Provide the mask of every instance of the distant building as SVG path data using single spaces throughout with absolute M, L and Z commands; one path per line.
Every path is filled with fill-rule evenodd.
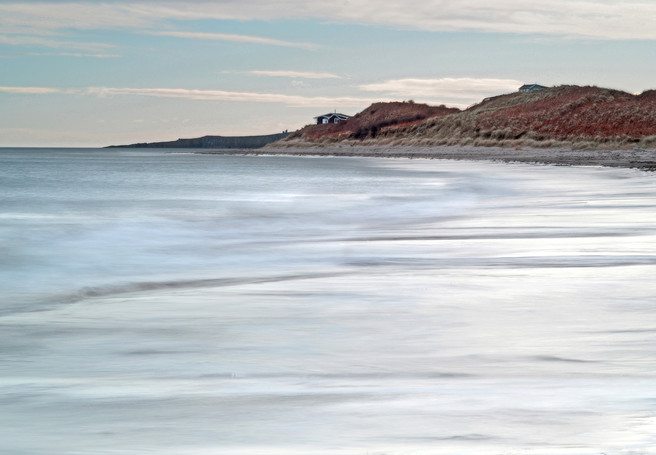
M 538 84 L 526 84 L 519 88 L 519 92 L 524 93 L 531 93 L 541 91 L 546 89 L 549 88 Z
M 316 124 L 333 124 L 340 123 L 349 119 L 352 116 L 334 112 L 336 113 L 330 113 L 315 117 L 313 118 L 316 120 Z

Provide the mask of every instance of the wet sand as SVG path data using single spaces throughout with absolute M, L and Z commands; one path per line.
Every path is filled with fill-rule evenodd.
M 269 156 L 200 155 L 191 150 L 4 149 L 0 156 L 0 228 L 5 241 L 0 269 L 3 294 L 0 317 L 0 455 L 372 455 L 509 455 L 656 455 L 656 348 L 656 182 L 652 173 L 620 168 L 551 166 L 475 161 Z
M 207 150 L 199 153 L 220 154 L 288 155 L 293 156 L 352 156 L 394 158 L 410 158 L 489 161 L 575 166 L 598 166 L 632 168 L 650 171 L 656 170 L 656 150 L 637 149 L 621 150 L 578 150 L 556 149 L 513 149 L 497 147 L 449 146 L 422 147 L 412 146 L 338 146 L 294 147 L 269 146 L 262 149 L 252 150 Z

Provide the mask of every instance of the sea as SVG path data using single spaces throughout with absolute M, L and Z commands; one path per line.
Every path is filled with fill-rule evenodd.
M 1 149 L 0 158 L 0 455 L 656 455 L 656 181 L 654 173 L 623 169 L 441 160 L 225 155 L 138 149 Z

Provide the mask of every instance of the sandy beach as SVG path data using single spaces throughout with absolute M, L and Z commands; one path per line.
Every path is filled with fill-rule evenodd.
M 208 150 L 197 153 L 231 155 L 237 154 L 256 155 L 320 156 L 369 157 L 462 160 L 487 161 L 523 163 L 533 163 L 569 166 L 598 166 L 641 169 L 647 171 L 656 171 L 656 150 L 639 149 L 619 150 L 585 150 L 551 149 L 513 149 L 496 147 L 439 146 L 433 147 L 402 146 L 338 146 L 292 147 L 270 146 L 255 150 Z
M 5 149 L 0 153 L 1 229 L 6 240 L 0 272 L 5 304 L 0 306 L 0 453 L 28 455 L 156 455 L 329 455 L 406 454 L 656 455 L 656 414 L 654 407 L 656 256 L 656 185 L 653 174 L 630 169 L 445 160 L 215 155 L 157 149 Z M 316 149 L 266 149 L 259 153 L 369 153 L 375 156 L 430 156 L 431 149 Z

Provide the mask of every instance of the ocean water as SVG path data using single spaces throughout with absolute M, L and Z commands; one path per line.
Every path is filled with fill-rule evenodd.
M 130 150 L 0 150 L 0 455 L 251 455 L 292 454 L 297 455 L 656 454 L 656 182 L 654 175 L 633 170 L 398 159 L 226 156 Z

